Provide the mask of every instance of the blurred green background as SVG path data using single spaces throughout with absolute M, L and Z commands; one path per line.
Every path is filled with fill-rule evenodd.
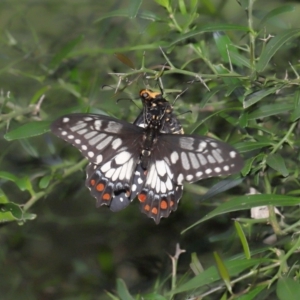
M 116 278 L 122 278 L 132 294 L 149 292 L 169 280 L 172 269 L 170 254 L 174 256 L 176 243 L 186 250 L 179 261 L 178 274 L 193 275 L 189 268 L 191 253 L 196 252 L 204 268 L 214 264 L 212 250 L 222 250 L 225 258 L 242 250 L 234 231 L 232 217 L 249 217 L 248 210 L 221 215 L 200 225 L 181 235 L 182 231 L 234 195 L 244 195 L 253 183 L 246 182 L 205 202 L 200 202 L 200 197 L 220 179 L 210 179 L 187 186 L 177 211 L 158 225 L 139 212 L 137 201 L 121 212 L 113 213 L 105 207 L 95 209 L 95 200 L 84 185 L 85 175 L 83 163 L 67 177 L 61 178 L 64 171 L 82 160 L 78 151 L 49 133 L 27 137 L 25 130 L 20 133 L 25 138 L 9 141 L 3 138 L 4 134 L 32 121 L 51 121 L 64 113 L 79 111 L 103 112 L 132 123 L 139 113 L 141 105 L 138 99 L 139 90 L 146 87 L 158 88 L 153 76 L 167 62 L 159 46 L 178 69 L 163 75 L 162 79 L 168 100 L 172 101 L 180 91 L 189 88 L 176 102 L 175 109 L 187 133 L 206 134 L 210 132 L 234 145 L 243 140 L 234 127 L 242 114 L 242 105 L 239 97 L 246 92 L 255 73 L 244 69 L 245 65 L 233 62 L 235 70 L 242 78 L 238 83 L 225 81 L 214 70 L 223 65 L 230 71 L 230 64 L 226 56 L 222 56 L 217 44 L 217 30 L 204 30 L 203 34 L 193 35 L 180 40 L 180 36 L 207 25 L 224 24 L 224 32 L 227 25 L 248 26 L 249 22 L 244 8 L 246 1 L 199 1 L 171 1 L 175 18 L 183 31 L 178 30 L 171 14 L 161 4 L 165 1 L 25 0 L 0 0 L 0 35 L 1 143 L 0 180 L 2 203 L 9 201 L 30 208 L 27 212 L 37 217 L 25 216 L 26 222 L 3 222 L 0 226 L 0 299 L 107 299 L 106 291 L 115 292 Z M 263 16 L 274 8 L 293 3 L 290 1 L 256 1 L 253 21 L 260 36 L 279 33 L 286 29 L 299 27 L 300 4 L 293 0 L 294 11 L 282 14 L 278 20 L 260 25 Z M 299 38 L 295 38 L 292 45 L 282 45 L 263 75 L 283 79 L 290 62 L 298 67 Z M 249 50 L 249 37 L 247 31 L 232 30 L 226 33 L 236 46 Z M 239 107 L 226 115 L 208 116 L 225 107 Z M 253 229 L 256 234 L 270 233 L 270 226 L 263 224 Z M 143 59 L 148 72 L 135 72 L 129 67 L 131 63 L 139 70 Z M 194 18 L 190 9 L 184 14 L 183 2 L 189 8 L 194 6 Z M 39 109 L 35 106 L 44 93 L 45 97 Z M 207 89 L 202 79 L 213 93 L 206 99 Z M 124 57 L 114 53 L 123 53 L 131 62 L 126 63 Z M 259 46 L 255 55 L 259 56 L 264 46 Z M 272 120 L 268 124 L 270 129 L 278 121 Z M 243 56 L 249 60 L 248 52 L 241 51 Z M 186 299 L 186 294 L 174 299 Z M 219 294 L 209 299 L 219 299 Z M 262 245 L 259 237 L 256 245 Z M 235 88 L 225 90 L 230 85 Z M 47 189 L 55 181 L 54 187 Z M 45 193 L 39 198 L 39 192 Z

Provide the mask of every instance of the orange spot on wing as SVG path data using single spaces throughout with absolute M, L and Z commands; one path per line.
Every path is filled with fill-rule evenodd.
M 162 200 L 160 204 L 160 208 L 163 209 L 167 209 L 168 207 L 167 201 L 163 200 Z
M 173 207 L 174 205 L 174 201 L 171 200 L 170 203 L 170 207 Z
M 111 199 L 111 195 L 109 193 L 105 193 L 102 198 L 102 199 L 107 201 Z
M 150 207 L 147 203 L 147 205 L 145 205 L 144 210 L 146 211 L 150 211 Z
M 142 193 L 138 195 L 138 200 L 143 203 L 144 202 L 146 201 L 146 194 Z
M 93 179 L 90 180 L 90 185 L 93 186 L 95 185 L 96 181 Z
M 100 192 L 104 190 L 104 186 L 105 187 L 103 183 L 99 183 L 99 185 L 98 183 L 96 187 L 97 191 L 99 191 Z
M 153 214 L 157 214 L 158 212 L 157 208 L 155 207 L 153 207 L 151 211 Z

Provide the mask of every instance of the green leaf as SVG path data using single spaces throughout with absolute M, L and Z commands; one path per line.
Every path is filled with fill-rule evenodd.
M 241 142 L 243 143 L 238 143 L 233 146 L 238 150 L 238 152 L 242 153 L 252 151 L 258 149 L 262 149 L 260 148 L 266 147 L 275 146 L 269 142 Z
M 28 177 L 26 176 L 22 178 L 19 178 L 12 174 L 8 172 L 1 171 L 0 174 L 0 178 L 1 178 L 12 181 L 13 182 L 18 186 L 21 191 L 23 191 L 28 190 L 31 194 L 32 192 L 32 188 L 31 183 Z
M 130 19 L 131 17 L 131 19 L 136 17 L 138 13 L 140 7 L 143 1 L 144 0 L 131 0 L 130 2 L 129 0 L 128 15 Z
M 0 204 L 0 212 L 10 212 L 15 219 L 17 219 L 21 220 L 22 218 L 23 212 L 19 205 L 18 205 L 14 203 L 10 202 L 11 203 Z
M 263 105 L 261 106 L 257 109 L 251 113 L 249 113 L 248 118 L 249 120 L 254 119 L 269 117 L 270 116 L 288 112 L 288 111 L 293 110 L 294 105 L 291 103 L 277 103 L 279 104 L 275 104 Z
M 297 89 L 294 95 L 294 107 L 290 118 L 292 122 L 293 122 L 297 121 L 300 117 L 300 90 L 298 89 Z
M 243 247 L 244 253 L 246 258 L 249 259 L 251 258 L 251 254 L 247 240 L 244 232 L 242 228 L 242 227 L 239 222 L 235 221 L 234 224 L 242 245 Z
M 122 279 L 117 279 L 117 292 L 119 296 L 122 300 L 134 300 L 134 299 L 130 294 L 125 283 Z
M 264 284 L 260 283 L 260 285 L 253 288 L 245 294 L 243 295 L 239 295 L 238 300 L 254 300 L 259 298 L 255 297 L 264 289 L 268 287 L 268 284 Z
M 200 201 L 204 201 L 215 196 L 232 188 L 240 184 L 241 184 L 244 179 L 235 175 L 235 176 L 230 177 L 219 181 L 208 190 L 207 193 L 200 198 Z
M 121 9 L 119 10 L 115 10 L 106 14 L 95 20 L 94 23 L 95 23 L 99 22 L 108 18 L 119 17 L 130 17 L 128 9 Z M 139 12 L 138 15 L 138 17 L 144 19 L 158 22 L 163 20 L 157 15 L 152 12 L 143 10 L 143 12 Z
M 280 48 L 288 42 L 288 41 L 297 37 L 300 35 L 300 29 L 298 28 L 296 29 L 292 29 L 286 30 L 282 33 L 271 39 L 269 43 L 266 46 L 260 57 L 258 62 L 256 66 L 257 70 L 257 72 L 262 72 L 266 67 L 271 59 Z
M 289 174 L 289 172 L 286 167 L 285 162 L 281 155 L 279 154 L 271 154 L 267 156 L 266 162 L 270 167 L 279 172 L 282 176 L 287 177 Z
M 250 95 L 246 95 L 243 100 L 243 107 L 246 108 L 247 108 L 258 102 L 267 96 L 274 93 L 279 90 L 282 86 L 278 87 L 275 87 L 263 89 L 256 92 L 251 93 Z
M 1 216 L 3 214 L 10 213 L 13 218 L 17 221 L 18 221 L 19 225 L 21 225 L 27 220 L 32 220 L 36 218 L 36 216 L 37 215 L 24 212 L 20 205 L 16 204 L 12 202 L 8 202 L 10 203 L 4 203 L 0 204 L 0 221 L 2 219 L 3 222 L 3 216 Z M 12 220 L 7 219 L 4 221 L 10 221 Z
M 268 21 L 276 16 L 284 13 L 291 12 L 295 10 L 295 7 L 290 5 L 284 5 L 279 7 L 278 7 L 272 10 L 266 14 L 260 22 L 258 26 L 258 28 L 262 28 L 264 23 L 268 22 Z
M 142 299 L 145 300 L 166 300 L 168 299 L 160 295 L 154 293 L 150 293 L 152 294 L 143 295 Z
M 212 266 L 193 278 L 187 282 L 179 286 L 174 290 L 167 293 L 167 294 L 177 294 L 182 292 L 191 291 L 198 288 L 209 285 L 221 279 L 216 268 Z M 228 260 L 224 263 L 226 268 L 228 272 L 231 277 L 235 276 L 244 271 L 256 265 L 268 262 L 271 262 L 271 260 L 262 258 L 263 259 L 250 259 L 248 260 L 244 259 Z
M 216 261 L 217 266 L 220 277 L 222 278 L 226 286 L 228 291 L 232 294 L 232 290 L 230 282 L 230 276 L 228 271 L 223 261 L 218 254 L 218 253 L 214 251 L 213 253 L 215 261 Z
M 51 122 L 49 121 L 37 121 L 35 122 L 31 122 L 23 125 L 9 132 L 4 135 L 4 138 L 9 141 L 26 138 L 32 137 L 43 134 L 49 131 Z
M 170 5 L 169 1 L 171 0 L 155 0 L 155 2 L 162 6 L 166 8 L 169 8 Z
M 300 286 L 299 281 L 296 281 L 291 278 L 282 278 L 278 280 L 276 288 L 276 293 L 278 297 L 279 300 L 299 300 L 300 298 Z
M 238 66 L 241 66 L 238 62 L 233 59 L 229 54 L 229 52 L 234 53 L 238 53 L 237 49 L 236 49 L 228 36 L 224 32 L 220 32 L 218 31 L 213 33 L 213 37 L 223 61 L 228 63 L 229 61 Z
M 191 256 L 191 260 L 190 267 L 194 273 L 196 275 L 197 275 L 203 272 L 204 271 L 203 267 L 200 262 L 198 258 L 197 253 L 192 253 Z
M 47 188 L 52 178 L 52 175 L 47 175 L 43 177 L 42 177 L 40 181 L 39 182 L 39 186 L 42 190 L 43 189 Z
M 244 66 L 250 69 L 251 67 L 249 59 L 245 56 L 239 54 L 238 52 L 229 50 L 229 56 L 234 64 L 238 66 Z
M 41 98 L 41 96 L 45 94 L 50 88 L 50 86 L 46 86 L 42 87 L 43 88 L 37 90 L 32 98 L 31 97 L 30 104 L 34 104 L 38 102 Z
M 182 41 L 203 33 L 208 32 L 223 31 L 234 30 L 247 32 L 249 29 L 248 27 L 230 24 L 211 24 L 209 25 L 205 25 L 200 28 L 194 30 L 184 34 L 182 34 L 169 45 L 170 46 L 172 46 Z
M 80 36 L 74 39 L 69 42 L 54 56 L 49 65 L 49 68 L 52 69 L 52 70 L 57 68 L 60 64 L 67 56 L 83 39 L 83 35 L 80 35 Z
M 231 212 L 249 209 L 253 207 L 260 206 L 268 205 L 279 206 L 292 206 L 300 204 L 300 197 L 295 197 L 283 195 L 271 194 L 258 194 L 256 195 L 249 195 L 236 197 L 220 205 L 215 209 L 197 222 L 183 231 L 181 232 L 183 233 L 195 226 L 216 216 Z

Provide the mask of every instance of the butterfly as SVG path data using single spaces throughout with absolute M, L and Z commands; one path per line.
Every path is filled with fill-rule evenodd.
M 176 210 L 179 201 L 182 195 L 184 181 L 191 183 L 203 179 L 216 176 L 224 176 L 239 172 L 243 166 L 243 160 L 237 151 L 228 144 L 208 137 L 195 135 L 185 135 L 179 122 L 173 112 L 173 107 L 161 94 L 144 89 L 139 92 L 143 105 L 143 110 L 133 124 L 104 115 L 75 113 L 63 116 L 54 121 L 51 126 L 51 131 L 56 135 L 79 149 L 88 160 L 86 184 L 92 194 L 97 200 L 97 206 L 108 205 L 112 211 L 118 211 L 128 206 L 135 197 L 139 199 L 141 211 L 151 218 L 158 224 L 162 217 L 168 217 L 171 212 Z

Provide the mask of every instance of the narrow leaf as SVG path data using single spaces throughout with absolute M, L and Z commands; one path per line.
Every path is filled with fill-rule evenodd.
M 264 23 L 265 23 L 276 16 L 284 13 L 291 12 L 295 10 L 295 7 L 290 5 L 285 5 L 278 7 L 272 10 L 266 14 L 260 22 L 258 26 L 258 28 L 262 28 Z
M 300 117 L 300 90 L 298 89 L 297 89 L 294 95 L 294 107 L 290 117 L 292 122 L 293 122 L 297 121 Z
M 185 34 L 180 35 L 179 37 L 172 42 L 171 43 L 169 46 L 172 46 L 182 41 L 203 33 L 208 32 L 222 31 L 233 30 L 242 31 L 246 32 L 250 30 L 249 29 L 248 27 L 230 24 L 212 24 L 208 25 L 205 25 L 200 28 L 198 28 Z
M 54 56 L 49 65 L 50 69 L 55 69 L 61 63 L 63 59 L 65 59 L 70 52 L 75 48 L 75 46 L 83 40 L 83 35 L 80 35 L 80 36 L 72 40 L 68 43 Z
M 212 218 L 225 213 L 243 210 L 258 206 L 270 205 L 279 206 L 294 206 L 300 204 L 300 197 L 295 197 L 283 195 L 269 194 L 259 194 L 255 195 L 247 195 L 234 198 L 228 201 L 223 203 L 211 212 L 194 224 L 180 233 L 183 233 L 197 225 Z
M 232 294 L 232 290 L 230 282 L 230 276 L 228 271 L 223 261 L 220 257 L 217 252 L 214 252 L 214 258 L 216 262 L 219 274 L 220 274 L 220 276 L 223 280 L 226 286 L 228 291 Z
M 242 227 L 239 222 L 235 221 L 235 227 L 239 237 L 242 245 L 243 247 L 244 253 L 246 258 L 249 259 L 251 258 L 251 254 L 247 240 L 243 230 Z
M 266 161 L 269 166 L 280 173 L 282 176 L 287 177 L 289 174 L 289 172 L 286 167 L 285 162 L 281 155 L 277 154 L 269 154 Z
M 246 96 L 243 101 L 243 107 L 246 108 L 247 108 L 258 102 L 267 96 L 274 93 L 281 88 L 281 86 L 279 87 L 275 87 L 263 89 Z
M 128 15 L 131 19 L 136 17 L 138 13 L 140 7 L 143 1 L 144 0 L 131 0 L 129 3 L 128 11 Z
M 9 141 L 26 138 L 32 137 L 43 134 L 49 131 L 50 125 L 50 121 L 37 121 L 35 122 L 31 122 L 23 125 L 9 132 L 4 135 L 4 138 Z
M 296 29 L 292 29 L 286 30 L 282 33 L 271 39 L 269 43 L 268 43 L 259 59 L 259 60 L 256 66 L 257 68 L 257 72 L 261 72 L 265 69 L 269 62 L 278 50 L 290 40 L 295 38 L 299 36 L 300 34 L 300 29 L 298 28 Z
M 123 300 L 133 300 L 135 299 L 131 296 L 125 283 L 122 279 L 117 279 L 117 290 L 119 297 Z
M 212 266 L 193 278 L 187 282 L 179 286 L 174 290 L 167 293 L 167 295 L 173 293 L 175 294 L 199 288 L 205 286 L 207 286 L 221 279 L 216 268 Z M 260 259 L 253 259 L 247 260 L 243 259 L 229 260 L 225 261 L 224 265 L 228 271 L 229 275 L 232 277 L 237 275 L 251 267 L 260 264 L 270 262 L 272 261 L 264 258 Z

